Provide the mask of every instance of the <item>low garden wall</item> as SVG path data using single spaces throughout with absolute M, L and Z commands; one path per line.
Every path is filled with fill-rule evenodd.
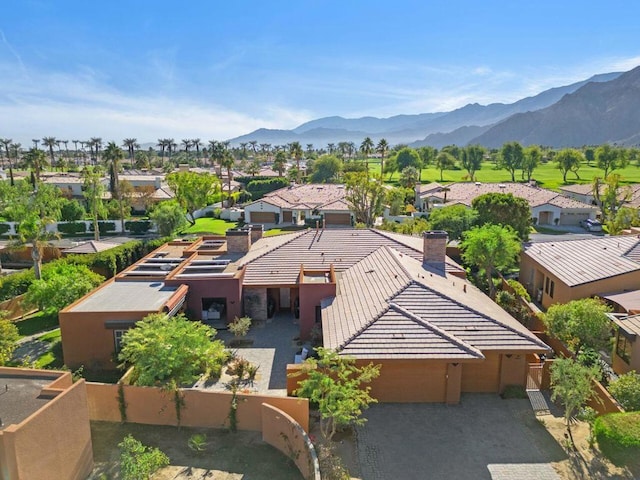
M 37 312 L 39 310 L 37 308 L 29 307 L 25 307 L 22 302 L 24 298 L 24 294 L 23 294 L 2 302 L 0 302 L 0 312 L 6 312 L 5 315 L 7 319 L 12 321 L 21 319 L 26 316 L 33 313 Z
M 178 422 L 174 392 L 166 391 L 156 387 L 141 387 L 121 384 L 110 384 L 86 382 L 89 418 L 96 421 L 127 422 L 154 425 L 180 425 L 190 427 L 219 428 L 228 428 L 233 394 L 228 392 L 218 392 L 196 389 L 180 389 L 181 406 L 180 411 L 180 422 Z M 309 406 L 308 399 L 237 393 L 237 429 L 262 432 L 263 440 L 281 451 L 295 462 L 303 476 L 310 479 L 320 479 L 318 463 L 315 451 L 306 433 L 309 429 Z

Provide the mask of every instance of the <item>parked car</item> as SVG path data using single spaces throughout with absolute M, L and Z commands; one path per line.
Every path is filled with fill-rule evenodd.
M 586 230 L 590 232 L 602 232 L 603 228 L 602 229 L 602 225 L 599 221 L 590 219 L 586 219 L 580 222 L 580 223 L 582 227 Z

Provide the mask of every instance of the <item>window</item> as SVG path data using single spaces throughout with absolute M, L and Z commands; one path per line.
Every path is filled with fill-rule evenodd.
M 113 332 L 114 336 L 115 350 L 116 353 L 120 352 L 121 348 L 122 339 L 123 335 L 129 330 L 114 330 Z
M 546 277 L 545 280 L 545 293 L 549 294 L 549 281 L 550 283 L 549 277 Z
M 628 364 L 630 363 L 632 346 L 632 342 L 619 332 L 618 334 L 616 346 L 616 354 L 623 360 Z
M 554 281 L 550 281 L 549 295 L 552 299 L 554 295 L 554 287 L 555 285 Z

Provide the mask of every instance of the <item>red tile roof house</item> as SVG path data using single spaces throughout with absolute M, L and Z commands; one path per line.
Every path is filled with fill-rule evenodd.
M 130 284 L 134 290 L 158 289 L 158 295 L 167 289 L 166 298 L 154 304 L 155 310 L 174 310 L 182 293 L 191 318 L 200 319 L 209 311 L 222 313 L 215 321 L 230 321 L 235 315 L 246 314 L 256 321 L 266 321 L 271 309 L 290 312 L 298 318 L 301 339 L 308 339 L 315 325 L 322 326 L 325 345 L 363 361 L 372 360 L 383 364 L 383 373 L 373 386 L 380 401 L 428 401 L 457 403 L 461 392 L 499 392 L 508 384 L 525 385 L 527 355 L 549 351 L 548 347 L 478 290 L 464 279 L 464 270 L 445 256 L 446 234 L 442 232 L 426 234 L 424 238 L 366 229 L 322 229 L 318 228 L 275 237 L 262 238 L 250 230 L 228 231 L 226 237 L 200 239 L 194 243 L 175 242 L 158 250 L 117 277 L 112 283 Z M 67 343 L 67 335 L 80 339 L 88 324 L 93 325 L 92 338 L 100 337 L 104 347 L 101 359 L 106 367 L 117 340 L 104 333 L 117 318 L 116 312 L 95 316 L 86 310 L 76 318 L 66 318 L 99 293 L 100 288 L 60 313 L 65 362 L 71 366 L 86 362 L 89 350 L 77 355 L 78 341 Z M 159 272 L 153 288 L 143 267 L 155 272 L 152 259 L 180 257 L 184 260 L 164 276 Z M 186 244 L 180 252 L 159 256 L 170 248 L 180 248 L 179 244 Z M 134 324 L 132 316 L 118 326 L 128 328 Z M 132 276 L 139 275 L 142 286 L 135 286 Z M 207 302 L 213 302 L 217 308 L 207 309 Z
M 307 184 L 286 187 L 269 193 L 262 198 L 246 205 L 244 209 L 246 222 L 254 224 L 283 225 L 304 225 L 306 219 L 324 219 L 326 226 L 353 226 L 354 218 L 345 199 L 346 190 L 344 185 L 332 184 Z
M 472 183 L 467 182 L 463 183 L 455 183 L 444 186 L 436 183 L 416 186 L 416 208 L 422 211 L 427 211 L 437 206 L 460 204 L 471 207 L 473 200 L 480 195 L 488 193 L 510 193 L 517 197 L 524 198 L 529 204 L 534 222 L 540 225 L 555 225 L 574 226 L 579 225 L 582 220 L 596 218 L 597 208 L 583 203 L 550 190 L 538 187 L 533 184 L 513 183 L 484 183 L 478 182 Z

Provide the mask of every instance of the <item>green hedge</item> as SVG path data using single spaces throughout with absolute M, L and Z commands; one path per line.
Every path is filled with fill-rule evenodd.
M 135 235 L 142 235 L 148 232 L 152 225 L 151 221 L 147 220 L 140 221 L 125 221 L 125 229 L 131 233 Z
M 640 457 L 640 412 L 629 412 L 625 413 L 614 413 L 601 416 L 596 419 L 594 423 L 593 432 L 602 453 L 615 463 L 620 464 L 624 464 L 631 460 L 638 460 Z
M 116 228 L 115 222 L 111 221 L 99 221 L 98 226 L 100 234 L 106 234 L 110 232 L 115 232 Z M 90 232 L 94 232 L 94 226 L 92 222 L 89 226 L 89 230 Z
M 289 185 L 289 181 L 283 177 L 276 177 L 266 180 L 253 180 L 249 181 L 246 187 L 247 192 L 249 192 L 253 201 L 258 200 L 268 193 L 285 187 Z
M 86 226 L 85 222 L 71 222 L 69 223 L 58 223 L 57 226 L 58 231 L 65 234 L 72 235 L 86 232 Z
M 149 253 L 172 239 L 169 238 L 160 238 L 148 241 L 133 240 L 112 249 L 94 254 L 80 255 L 73 255 L 47 263 L 42 266 L 43 273 L 58 262 L 64 262 L 85 265 L 95 272 L 110 278 L 120 271 L 134 263 Z M 9 275 L 0 278 L 0 301 L 6 300 L 25 293 L 35 278 L 32 268 Z

